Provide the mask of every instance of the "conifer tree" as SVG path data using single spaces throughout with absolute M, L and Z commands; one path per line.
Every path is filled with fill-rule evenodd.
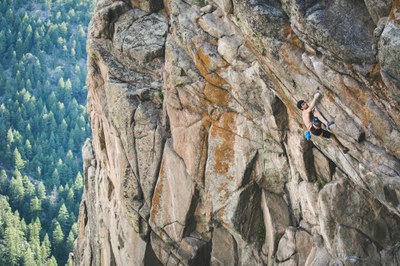
M 25 194 L 25 190 L 23 185 L 22 178 L 20 174 L 17 174 L 16 176 L 11 179 L 9 189 L 10 200 L 15 204 L 20 207 L 20 205 L 22 202 L 24 198 Z
M 66 243 L 66 248 L 70 253 L 73 249 L 75 238 L 73 233 L 72 230 L 71 230 L 68 235 Z
M 50 258 L 51 250 L 51 245 L 48 234 L 46 233 L 42 243 L 41 246 L 41 253 L 42 261 L 43 263 L 48 260 L 49 256 Z
M 39 200 L 42 200 L 46 198 L 46 189 L 43 183 L 44 182 L 39 182 L 38 187 L 37 185 L 37 190 L 36 194 Z
M 36 266 L 38 265 L 35 260 L 34 255 L 34 253 L 33 253 L 31 248 L 29 247 L 28 247 L 24 255 L 23 264 L 25 266 Z
M 23 168 L 24 168 L 25 164 L 24 160 L 22 159 L 21 155 L 18 150 L 18 148 L 15 148 L 14 151 L 14 162 L 15 168 L 19 170 Z
M 35 197 L 31 199 L 30 204 L 30 210 L 31 216 L 32 218 L 36 218 L 40 213 L 42 211 L 41 202 L 38 198 L 38 197 L 35 196 Z
M 68 211 L 65 204 L 62 204 L 60 208 L 57 216 L 57 220 L 61 226 L 62 229 L 65 230 L 68 228 L 69 228 L 69 219 L 70 219 Z
M 57 261 L 54 256 L 50 256 L 52 257 L 48 259 L 45 265 L 48 266 L 58 266 L 57 263 Z
M 60 225 L 57 221 L 55 227 L 55 228 L 52 234 L 52 242 L 56 248 L 60 247 L 62 245 L 64 238 L 64 234 Z
M 8 179 L 6 171 L 3 168 L 0 172 L 0 193 L 3 194 L 6 192 L 8 181 Z

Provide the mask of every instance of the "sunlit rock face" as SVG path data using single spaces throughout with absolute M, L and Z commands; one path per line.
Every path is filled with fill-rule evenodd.
M 398 265 L 400 260 L 400 4 L 398 0 L 315 1 L 293 0 L 137 0 L 127 1 L 99 0 L 88 30 L 88 109 L 94 137 L 83 146 L 85 185 L 79 220 L 79 233 L 74 253 L 75 265 L 374 265 Z M 296 102 L 301 99 L 310 101 L 317 90 L 323 93 L 318 109 L 336 124 L 330 129 L 351 152 L 345 154 L 331 141 L 314 136 L 308 142 L 303 137 L 304 127 Z

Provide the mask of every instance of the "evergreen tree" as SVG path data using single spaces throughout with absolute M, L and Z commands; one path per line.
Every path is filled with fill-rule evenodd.
M 4 194 L 6 192 L 8 185 L 8 179 L 6 171 L 3 168 L 0 172 L 0 194 Z
M 52 234 L 52 242 L 56 248 L 60 247 L 62 245 L 64 238 L 64 234 L 60 225 L 57 221 L 55 227 L 55 228 Z
M 45 263 L 47 261 L 51 254 L 51 245 L 48 234 L 45 234 L 43 241 L 41 245 L 41 252 L 42 262 Z
M 15 148 L 14 153 L 14 164 L 16 169 L 21 170 L 23 168 L 24 168 L 25 163 L 21 156 L 21 155 L 18 150 L 19 149 Z
M 66 243 L 66 249 L 71 252 L 72 250 L 73 252 L 73 249 L 75 238 L 74 234 L 73 234 L 72 230 L 71 230 L 68 235 Z
M 9 221 L 7 222 L 8 226 L 5 231 L 5 233 L 4 240 L 6 244 L 5 247 L 5 254 L 0 254 L 5 257 L 6 264 L 11 265 L 17 265 L 21 264 L 22 260 L 24 253 L 23 255 L 22 236 L 21 231 L 19 231 L 17 227 L 12 226 L 11 222 Z M 12 215 L 10 212 L 8 216 L 9 217 Z
M 46 189 L 43 183 L 44 182 L 39 182 L 38 187 L 37 185 L 37 190 L 36 194 L 38 199 L 41 200 L 45 199 L 46 197 Z
M 10 182 L 9 191 L 10 198 L 11 202 L 15 204 L 16 206 L 20 207 L 25 195 L 25 190 L 23 185 L 22 178 L 20 174 L 17 174 L 16 177 L 13 177 Z
M 58 266 L 57 263 L 57 262 L 54 256 L 50 256 L 52 257 L 48 259 L 46 263 L 46 266 Z
M 42 210 L 41 204 L 41 200 L 38 199 L 38 197 L 34 197 L 30 202 L 30 209 L 31 217 L 33 217 L 33 218 L 37 217 Z
M 31 249 L 32 248 L 28 247 L 24 255 L 23 265 L 26 266 L 36 266 L 38 265 L 35 260 L 34 258 L 34 254 Z
M 22 179 L 25 192 L 25 197 L 28 197 L 28 199 L 34 196 L 35 192 L 35 187 L 31 181 L 29 180 L 28 176 L 25 175 Z
M 62 204 L 60 208 L 57 216 L 57 220 L 61 226 L 62 229 L 65 230 L 68 228 L 69 228 L 69 219 L 70 219 L 68 211 L 65 204 Z

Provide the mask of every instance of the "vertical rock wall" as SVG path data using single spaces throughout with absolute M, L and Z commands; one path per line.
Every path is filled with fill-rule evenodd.
M 101 0 L 97 4 L 89 29 L 88 50 L 88 108 L 94 137 L 83 146 L 85 187 L 79 219 L 79 234 L 74 254 L 75 265 L 399 265 L 400 261 L 400 6 L 399 0 L 314 1 L 292 0 L 133 0 L 129 1 Z M 314 136 L 309 143 L 303 137 L 304 129 L 296 102 L 301 99 L 310 100 L 317 89 L 324 93 L 319 105 L 326 118 L 336 120 L 331 130 L 351 151 L 345 155 L 333 142 Z

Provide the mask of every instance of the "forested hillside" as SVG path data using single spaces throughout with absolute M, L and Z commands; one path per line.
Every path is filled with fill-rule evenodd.
M 81 172 L 81 147 L 85 139 L 91 135 L 85 108 L 86 96 L 85 80 L 86 76 L 86 54 L 85 49 L 86 31 L 92 7 L 92 0 L 43 0 L 33 1 L 11 0 L 0 0 L 0 163 L 0 265 L 65 265 L 77 234 L 76 220 L 83 188 L 83 178 Z

